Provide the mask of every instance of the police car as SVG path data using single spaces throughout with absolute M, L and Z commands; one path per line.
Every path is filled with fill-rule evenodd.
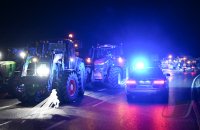
M 162 71 L 158 66 L 154 65 L 147 65 L 143 62 L 138 62 L 134 64 L 132 69 L 130 69 L 128 79 L 127 77 L 125 88 L 128 102 L 134 96 L 146 96 L 154 94 L 157 95 L 158 98 L 162 98 L 166 103 L 168 100 L 168 96 L 169 90 L 167 77 L 171 75 L 169 74 L 164 75 Z

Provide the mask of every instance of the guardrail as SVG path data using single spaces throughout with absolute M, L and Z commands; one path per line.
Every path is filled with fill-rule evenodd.
M 162 112 L 163 117 L 170 118 L 186 118 L 190 115 L 192 111 L 194 111 L 196 118 L 199 129 L 200 129 L 200 73 L 199 75 L 195 77 L 192 83 L 191 88 L 191 102 L 189 104 L 187 111 L 184 115 L 176 117 L 177 116 L 168 116 L 167 114 L 167 117 L 164 113 L 165 110 L 163 110 L 163 114 Z M 166 108 L 167 110 L 168 105 Z
M 191 103 L 196 116 L 197 122 L 200 129 L 200 74 L 197 76 L 196 76 L 192 83 L 191 89 L 191 93 L 192 99 Z

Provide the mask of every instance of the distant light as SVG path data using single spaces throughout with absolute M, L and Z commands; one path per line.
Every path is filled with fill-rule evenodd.
M 74 47 L 77 48 L 78 46 L 77 42 L 76 44 L 75 42 Z
M 26 57 L 26 53 L 22 51 L 23 52 L 19 52 L 21 53 L 19 54 L 21 58 L 25 59 L 24 58 Z
M 135 69 L 144 69 L 145 66 L 143 62 L 137 62 L 135 65 Z
M 119 63 L 123 63 L 123 58 L 121 57 L 119 57 L 118 60 Z
M 73 38 L 74 37 L 72 33 L 71 32 L 68 36 L 69 38 Z
M 35 56 L 32 61 L 34 62 L 38 62 L 38 60 Z
M 171 54 L 167 57 L 170 59 L 172 59 L 173 56 Z
M 68 41 L 73 42 L 71 39 Z
M 183 60 L 186 60 L 188 58 L 184 57 L 183 56 Z
M 74 60 L 74 58 L 70 57 L 70 62 L 73 62 Z
M 190 62 L 192 61 L 187 61 L 188 64 L 192 63 Z

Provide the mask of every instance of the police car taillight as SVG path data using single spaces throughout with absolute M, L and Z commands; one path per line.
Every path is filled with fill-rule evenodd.
M 153 83 L 155 85 L 162 85 L 166 82 L 163 80 L 154 80 Z
M 134 84 L 132 85 L 136 84 L 136 81 L 134 80 L 128 80 L 127 79 L 126 84 Z

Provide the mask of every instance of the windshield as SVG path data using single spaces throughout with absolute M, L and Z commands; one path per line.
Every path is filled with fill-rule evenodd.
M 48 73 L 49 75 L 49 63 L 47 62 L 35 62 L 37 63 L 32 62 L 30 63 L 28 63 L 24 64 L 23 73 L 22 71 L 22 76 L 41 76 L 41 73 Z
M 119 48 L 115 47 L 117 48 L 96 48 L 94 51 L 94 57 L 95 59 L 99 59 L 105 57 L 109 57 L 116 56 L 116 57 L 120 55 L 121 54 Z

